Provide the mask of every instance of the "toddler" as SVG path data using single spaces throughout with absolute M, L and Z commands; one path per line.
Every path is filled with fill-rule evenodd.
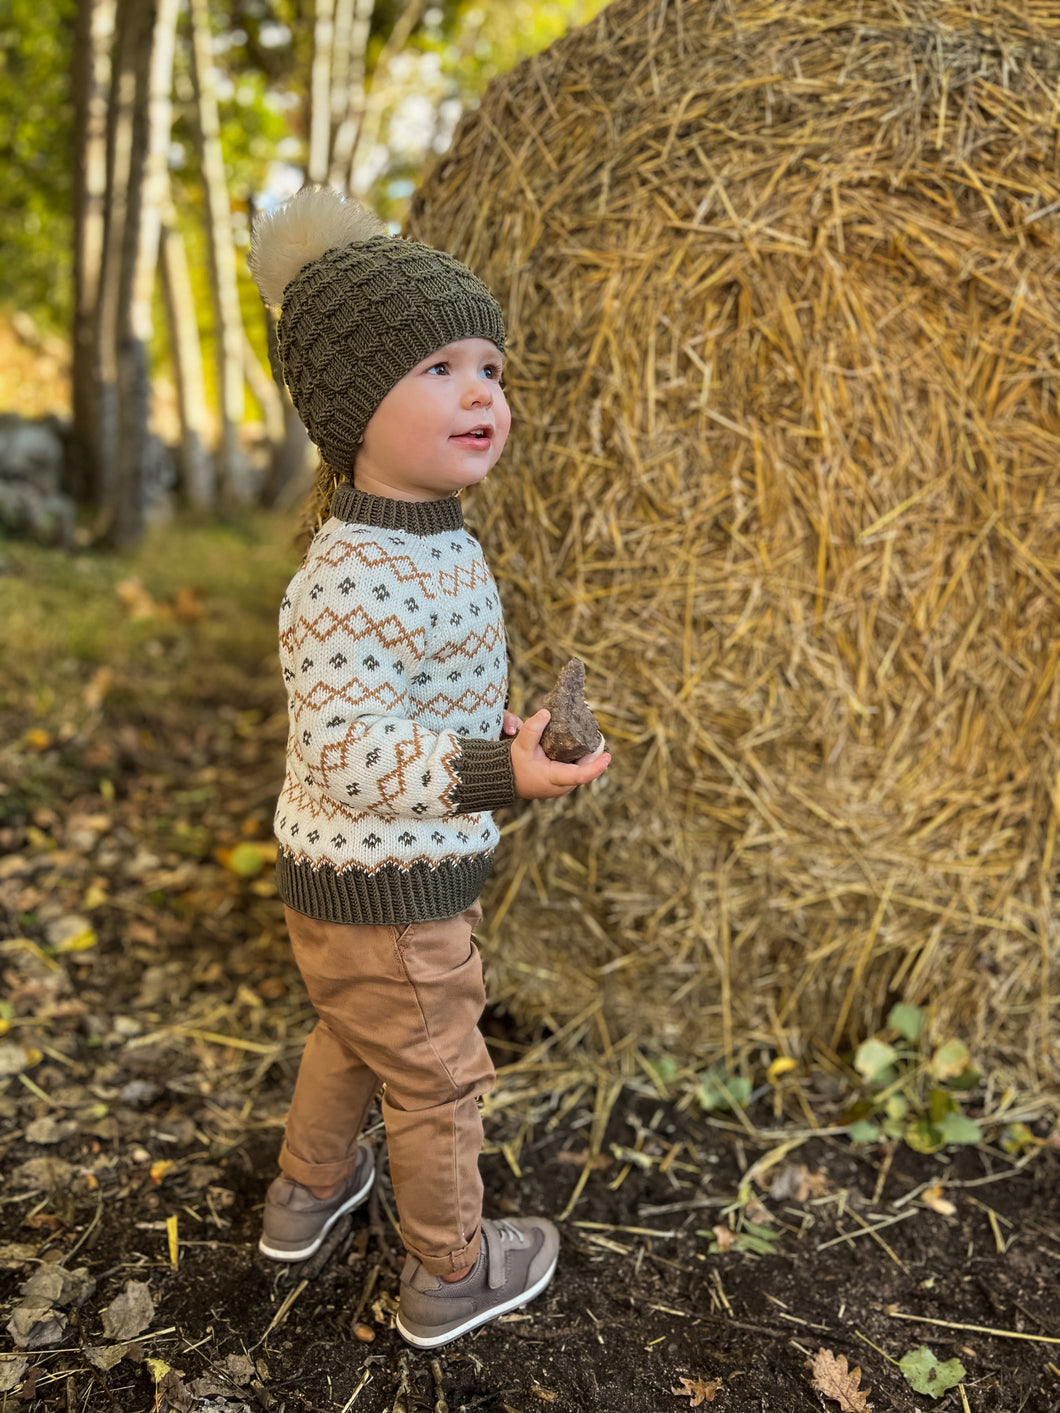
M 281 1174 L 268 1189 L 260 1249 L 275 1260 L 301 1261 L 317 1250 L 334 1221 L 366 1200 L 374 1178 L 373 1156 L 359 1134 L 380 1085 L 390 1170 L 407 1258 L 401 1275 L 398 1329 L 415 1347 L 434 1348 L 534 1298 L 552 1279 L 559 1235 L 546 1219 L 492 1220 L 482 1218 L 480 1098 L 495 1076 L 478 1025 L 484 1002 L 481 962 L 471 936 L 483 914 L 478 900 L 499 839 L 491 812 L 516 800 L 558 797 L 602 775 L 611 758 L 603 752 L 571 766 L 549 761 L 540 746 L 547 711 L 521 722 L 505 710 L 507 677 L 502 605 L 478 544 L 464 528 L 458 492 L 485 479 L 503 451 L 511 420 L 501 382 L 505 334 L 500 308 L 484 284 L 449 254 L 387 233 L 373 215 L 330 190 L 305 191 L 254 224 L 250 265 L 264 300 L 280 309 L 278 343 L 285 383 L 322 460 L 322 478 L 332 489 L 326 516 L 284 597 L 280 617 L 280 654 L 290 719 L 285 782 L 277 805 L 278 882 L 294 954 L 318 1018 L 302 1057 L 280 1157 Z

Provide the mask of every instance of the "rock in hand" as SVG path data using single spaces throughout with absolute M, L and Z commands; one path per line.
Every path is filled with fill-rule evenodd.
M 543 705 L 552 713 L 541 739 L 542 748 L 547 756 L 554 761 L 573 763 L 590 754 L 602 743 L 602 732 L 584 700 L 585 682 L 585 669 L 582 660 L 573 657 L 564 667 Z

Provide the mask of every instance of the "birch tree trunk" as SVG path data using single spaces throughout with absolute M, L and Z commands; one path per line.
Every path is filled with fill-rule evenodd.
M 310 79 L 310 112 L 307 178 L 310 183 L 320 185 L 328 180 L 331 131 L 331 82 L 334 35 L 335 0 L 316 0 L 313 49 Z
M 218 465 L 222 492 L 229 501 L 240 505 L 249 499 L 248 466 L 239 446 L 239 430 L 245 414 L 243 354 L 244 332 L 238 294 L 235 250 L 216 96 L 211 75 L 210 33 L 208 0 L 190 0 L 191 36 L 191 71 L 197 112 L 205 206 L 218 367 L 220 439 Z
M 167 158 L 171 127 L 171 90 L 178 0 L 122 0 L 119 5 L 120 47 L 119 80 L 131 106 L 126 216 L 122 238 L 117 329 L 117 427 L 115 467 L 110 499 L 104 508 L 109 522 L 108 539 L 117 546 L 135 543 L 143 532 L 146 501 L 149 405 L 148 357 L 152 328 L 152 296 L 157 269 L 162 202 L 168 189 Z
M 102 470 L 112 432 L 105 428 L 105 405 L 113 406 L 114 387 L 104 388 L 101 361 L 100 297 L 103 267 L 107 185 L 107 118 L 115 24 L 115 0 L 82 0 L 78 7 L 72 78 L 75 108 L 74 177 L 74 316 L 72 346 L 73 437 L 77 450 L 73 494 L 80 504 L 100 505 Z
M 206 436 L 206 394 L 202 355 L 194 298 L 183 237 L 177 225 L 175 209 L 170 198 L 162 227 L 160 255 L 160 266 L 168 320 L 181 435 L 178 459 L 179 477 L 178 489 L 189 506 L 198 511 L 211 510 L 215 501 L 214 473 Z
M 377 58 L 372 77 L 372 90 L 368 89 L 367 78 L 363 81 L 362 112 L 347 164 L 344 185 L 346 190 L 353 190 L 357 151 L 366 141 L 370 144 L 379 138 L 382 132 L 385 105 L 381 97 L 373 104 L 371 95 L 373 91 L 381 91 L 384 86 L 382 82 L 393 60 L 405 47 L 413 31 L 426 10 L 427 0 L 407 0 Z
M 337 189 L 349 191 L 351 172 L 364 120 L 366 88 L 366 59 L 375 0 L 337 0 L 335 26 L 335 57 L 332 86 L 332 113 L 333 141 L 328 183 Z

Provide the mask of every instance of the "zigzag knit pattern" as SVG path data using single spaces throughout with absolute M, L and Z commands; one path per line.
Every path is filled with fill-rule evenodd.
M 478 544 L 464 529 L 459 500 L 397 503 L 341 486 L 335 497 L 331 517 L 322 527 L 284 596 L 280 618 L 280 655 L 290 715 L 286 776 L 275 814 L 280 895 L 293 909 L 330 922 L 397 924 L 457 915 L 475 900 L 488 874 L 499 835 L 490 811 L 515 800 L 509 742 L 499 739 L 507 685 L 504 627 L 498 592 Z

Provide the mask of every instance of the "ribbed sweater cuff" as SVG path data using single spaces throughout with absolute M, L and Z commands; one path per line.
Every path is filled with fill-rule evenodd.
M 453 793 L 457 814 L 468 814 L 494 810 L 514 803 L 516 796 L 515 781 L 511 758 L 511 740 L 489 741 L 471 738 L 460 738 L 461 752 L 455 764 L 459 781 Z

